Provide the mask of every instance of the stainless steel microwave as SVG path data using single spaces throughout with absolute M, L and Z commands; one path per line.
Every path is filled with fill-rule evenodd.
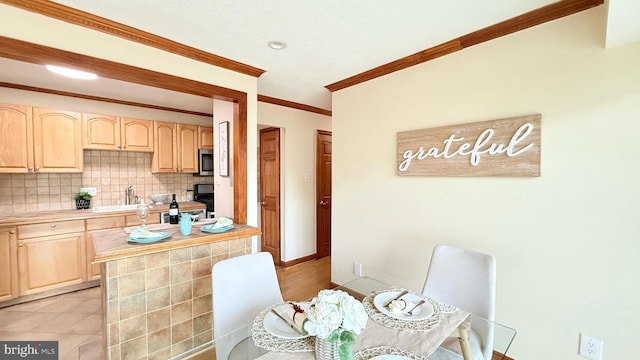
M 199 149 L 198 151 L 199 171 L 198 175 L 203 176 L 214 176 L 213 166 L 214 168 L 214 154 L 213 150 L 205 149 Z

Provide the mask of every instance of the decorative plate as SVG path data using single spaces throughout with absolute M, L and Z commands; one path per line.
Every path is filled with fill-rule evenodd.
M 171 236 L 172 235 L 168 232 L 155 232 L 143 237 L 132 238 L 131 236 L 127 237 L 129 242 L 145 244 L 158 242 L 167 238 Z
M 413 293 L 407 293 L 400 298 L 410 303 L 411 303 L 408 310 L 415 304 L 422 300 L 426 301 L 414 309 L 411 316 L 404 312 L 392 312 L 385 305 L 390 301 L 400 294 L 400 291 L 387 291 L 379 294 L 374 298 L 374 305 L 379 311 L 388 316 L 401 320 L 415 321 L 420 320 L 424 320 L 433 314 L 433 308 L 426 298 Z

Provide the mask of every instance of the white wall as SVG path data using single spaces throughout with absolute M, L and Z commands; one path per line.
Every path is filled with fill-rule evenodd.
M 315 254 L 316 250 L 316 190 L 315 186 L 316 172 L 316 140 L 317 130 L 331 131 L 331 117 L 314 113 L 271 104 L 258 101 L 258 124 L 266 126 L 281 128 L 281 248 L 283 261 L 290 261 Z M 305 173 L 310 181 L 305 182 Z
M 578 340 L 581 332 L 604 340 L 604 359 L 633 359 L 636 355 L 636 329 L 640 319 L 640 288 L 638 284 L 640 244 L 640 162 L 636 154 L 640 138 L 640 43 L 604 50 L 605 7 L 598 7 L 336 92 L 333 96 L 333 225 L 332 281 L 342 283 L 352 278 L 352 262 L 362 262 L 364 274 L 401 286 L 421 291 L 433 246 L 442 243 L 474 249 L 495 255 L 498 268 L 497 321 L 515 327 L 519 333 L 509 354 L 516 359 L 578 359 Z M 396 177 L 396 132 L 530 114 L 542 113 L 541 176 L 533 178 L 486 177 Z
M 233 194 L 234 190 L 233 181 L 233 135 L 232 137 L 233 129 L 234 104 L 228 101 L 214 100 L 213 105 L 215 115 L 214 120 L 214 171 L 215 211 L 216 217 L 223 217 L 234 218 L 234 199 Z M 228 151 L 229 149 L 229 176 L 225 177 L 220 176 L 220 166 L 219 168 L 220 159 L 219 124 L 226 121 L 229 121 Z

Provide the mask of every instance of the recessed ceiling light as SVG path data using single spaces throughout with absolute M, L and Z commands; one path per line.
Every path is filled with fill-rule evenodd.
M 98 78 L 96 74 L 78 70 L 58 66 L 50 65 L 45 65 L 48 70 L 60 75 L 61 75 L 77 79 L 90 80 Z
M 285 42 L 274 40 L 268 42 L 268 46 L 273 49 L 276 50 L 281 50 L 285 48 L 286 48 L 287 44 Z

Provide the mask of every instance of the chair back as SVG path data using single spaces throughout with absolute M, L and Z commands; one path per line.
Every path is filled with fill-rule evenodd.
M 213 318 L 214 338 L 224 336 L 252 322 L 261 311 L 272 305 L 283 302 L 282 296 L 278 281 L 273 259 L 269 252 L 261 252 L 230 258 L 216 263 L 212 268 L 212 280 Z M 228 353 L 231 349 L 220 349 L 216 347 L 217 359 L 227 359 Z
M 422 293 L 427 296 L 455 306 L 473 314 L 492 321 L 495 321 L 496 263 L 493 256 L 470 250 L 443 245 L 439 245 L 434 248 Z M 481 337 L 482 353 L 485 360 L 491 360 L 493 349 L 493 328 L 485 323 L 478 323 L 475 327 L 472 321 L 471 328 Z

